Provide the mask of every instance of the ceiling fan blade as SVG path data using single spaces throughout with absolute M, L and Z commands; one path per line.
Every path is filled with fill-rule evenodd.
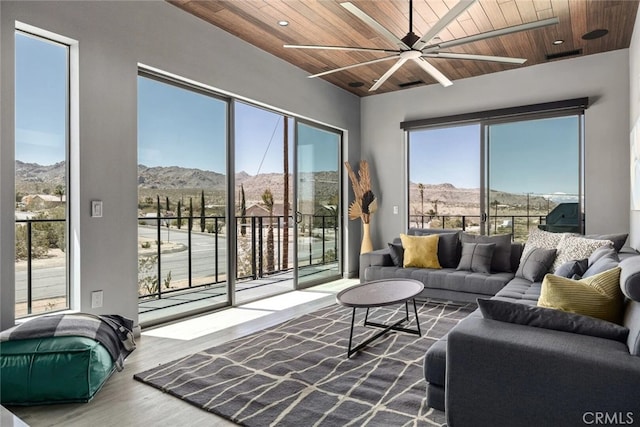
M 423 56 L 435 58 L 457 59 L 464 60 L 474 60 L 496 62 L 511 64 L 522 64 L 528 60 L 524 58 L 503 57 L 497 56 L 493 56 L 470 54 L 439 52 L 437 52 L 424 54 Z
M 375 20 L 354 5 L 350 2 L 345 2 L 340 5 L 364 22 L 374 29 L 388 40 L 399 47 L 404 50 L 408 50 L 411 48 L 403 42 L 403 41 L 380 24 Z
M 424 53 L 431 53 L 438 50 L 461 45 L 485 39 L 519 32 L 543 27 L 559 23 L 559 19 L 555 17 L 547 19 L 536 21 L 486 32 L 474 35 L 440 43 L 436 45 L 428 46 L 421 51 Z
M 425 71 L 440 83 L 443 87 L 447 87 L 453 84 L 448 78 L 422 57 L 420 57 L 412 60 L 416 63 Z
M 412 49 L 420 50 L 423 47 L 432 39 L 436 36 L 455 19 L 478 0 L 462 0 L 451 9 L 426 33 L 412 46 Z
M 379 62 L 385 61 L 399 57 L 399 55 L 392 55 L 387 57 L 359 63 L 323 72 L 308 76 L 310 78 L 318 77 L 337 72 L 361 66 L 373 64 Z
M 370 91 L 374 91 L 378 89 L 388 78 L 404 64 L 408 59 L 406 58 L 401 57 L 388 71 L 383 74 L 369 90 Z
M 309 45 L 294 45 L 286 44 L 282 46 L 285 48 L 309 49 L 328 50 L 353 51 L 375 52 L 379 52 L 390 53 L 401 52 L 398 50 L 385 49 L 371 48 L 355 47 L 341 46 L 331 46 Z

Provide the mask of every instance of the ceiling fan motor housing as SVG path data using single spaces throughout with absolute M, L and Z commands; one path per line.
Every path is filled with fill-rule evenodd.
M 413 32 L 410 32 L 400 40 L 408 46 L 413 46 L 419 39 L 420 41 L 420 37 Z

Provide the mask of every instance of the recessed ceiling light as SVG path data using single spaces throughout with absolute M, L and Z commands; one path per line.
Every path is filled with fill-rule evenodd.
M 284 27 L 289 25 L 289 22 L 285 20 L 280 20 L 279 22 L 278 20 L 278 25 L 282 26 Z
M 564 43 L 564 40 L 558 39 L 552 42 L 553 45 L 560 45 Z

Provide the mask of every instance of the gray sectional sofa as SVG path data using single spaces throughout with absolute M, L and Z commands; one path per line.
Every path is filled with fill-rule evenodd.
M 487 273 L 460 270 L 456 269 L 460 256 L 460 244 L 456 244 L 458 252 L 449 263 L 443 263 L 443 269 L 413 268 L 404 268 L 400 265 L 394 265 L 389 248 L 380 249 L 360 255 L 360 282 L 364 283 L 369 281 L 392 278 L 409 278 L 421 281 L 425 287 L 419 297 L 466 302 L 475 302 L 477 298 L 486 298 L 494 295 L 513 279 L 519 263 L 523 247 L 520 243 L 510 242 L 508 256 L 509 271 L 502 271 Z M 406 234 L 413 235 L 419 235 L 442 234 L 459 236 L 459 230 L 445 229 L 428 229 L 410 228 Z M 398 245 L 401 239 L 395 238 L 393 243 Z
M 490 303 L 523 310 L 524 314 L 508 314 L 506 319 L 497 320 L 478 309 L 457 325 L 445 336 L 429 348 L 424 358 L 424 372 L 427 383 L 427 405 L 445 411 L 449 427 L 472 426 L 583 426 L 608 420 L 609 425 L 632 425 L 640 422 L 640 266 L 639 253 L 625 248 L 619 253 L 620 285 L 625 297 L 623 318 L 620 326 L 596 319 L 590 325 L 590 317 L 536 307 L 541 290 L 541 280 L 531 281 L 511 273 L 490 273 L 480 278 L 481 273 L 462 272 L 451 268 L 428 272 L 394 266 L 388 248 L 361 256 L 361 281 L 398 277 L 410 277 L 425 282 L 424 297 L 460 301 L 486 300 Z M 512 244 L 512 270 L 516 271 L 522 245 Z M 558 323 L 553 314 L 543 310 L 569 315 Z M 442 275 L 452 277 L 443 281 Z

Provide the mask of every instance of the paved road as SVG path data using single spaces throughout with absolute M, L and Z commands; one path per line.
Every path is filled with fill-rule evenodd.
M 192 269 L 194 280 L 198 278 L 207 277 L 213 280 L 217 269 L 220 280 L 226 272 L 227 253 L 226 246 L 226 235 L 218 235 L 218 256 L 216 264 L 216 234 L 193 232 L 192 237 Z M 64 296 L 66 284 L 66 270 L 64 266 L 64 260 L 61 256 L 57 261 L 33 260 L 32 296 L 34 300 Z M 167 273 L 171 270 L 172 283 L 188 280 L 188 252 L 186 249 L 178 252 L 163 253 L 161 259 L 162 277 L 166 278 Z M 16 268 L 16 302 L 24 302 L 27 298 L 27 282 L 26 263 L 22 262 Z M 184 245 L 185 249 L 188 245 L 188 233 L 183 230 L 161 228 L 161 240 Z M 309 256 L 309 237 L 300 238 L 301 246 L 299 255 L 302 265 L 308 264 Z M 139 226 L 138 233 L 141 238 L 153 241 L 157 240 L 157 230 L 152 227 Z M 312 259 L 317 260 L 322 257 L 322 240 L 311 238 Z M 332 243 L 326 242 L 325 250 L 333 249 Z M 293 255 L 293 244 L 290 243 L 289 253 Z M 153 275 L 158 273 L 154 268 Z

